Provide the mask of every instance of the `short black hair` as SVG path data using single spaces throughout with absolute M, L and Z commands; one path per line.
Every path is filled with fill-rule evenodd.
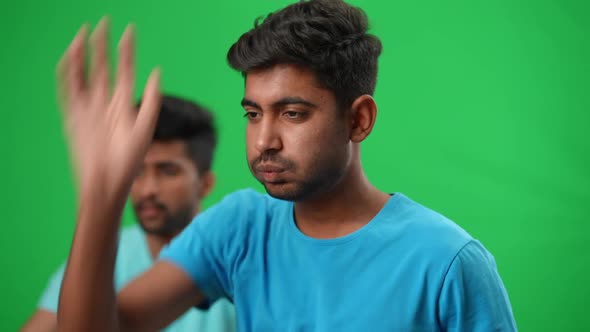
M 216 130 L 212 113 L 202 106 L 190 100 L 170 95 L 163 95 L 161 101 L 161 107 L 153 138 L 154 141 L 162 141 L 181 140 L 186 141 L 187 153 L 201 174 L 205 173 L 211 169 L 215 147 L 217 142 Z M 141 104 L 140 100 L 137 105 Z
M 355 99 L 364 94 L 372 95 L 376 86 L 378 58 L 381 53 L 382 47 L 380 40 L 375 36 L 368 33 L 368 17 L 362 9 L 350 5 L 340 0 L 311 0 L 298 2 L 269 15 L 260 24 L 261 18 L 255 21 L 254 28 L 242 35 L 237 42 L 232 45 L 227 54 L 227 59 L 231 67 L 245 75 L 251 70 L 266 69 L 278 64 L 290 64 L 299 65 L 312 71 L 321 85 L 332 91 L 341 107 L 348 108 Z

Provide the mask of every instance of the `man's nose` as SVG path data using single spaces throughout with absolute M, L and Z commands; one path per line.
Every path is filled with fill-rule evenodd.
M 156 176 L 152 175 L 143 175 L 140 179 L 135 180 L 140 182 L 140 194 L 144 197 L 157 196 L 159 189 L 159 182 Z
M 255 146 L 259 153 L 263 153 L 270 150 L 278 150 L 282 149 L 282 143 L 277 126 L 274 122 L 273 116 L 265 116 L 261 121 L 255 129 L 253 129 L 257 131 L 256 136 Z

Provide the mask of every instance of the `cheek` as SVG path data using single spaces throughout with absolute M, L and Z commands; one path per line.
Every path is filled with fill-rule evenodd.
M 160 194 L 160 200 L 165 204 L 171 207 L 175 207 L 186 204 L 186 202 L 194 199 L 197 195 L 197 191 L 198 187 L 194 182 L 189 180 L 184 177 L 178 177 L 180 178 L 171 179 L 167 181 L 161 185 Z
M 251 160 L 251 159 L 256 157 L 257 156 L 257 152 L 255 148 L 255 143 L 254 130 L 251 129 L 250 125 L 247 125 L 246 128 L 245 138 L 246 140 L 246 150 L 247 160 Z
M 316 151 L 321 143 L 322 136 L 320 131 L 316 128 L 296 128 L 295 130 L 291 130 L 290 134 L 285 138 L 285 146 L 288 146 L 291 154 L 294 156 L 298 156 L 298 159 L 307 159 L 317 153 Z
M 139 194 L 141 191 L 140 187 L 134 182 L 131 187 L 129 194 L 130 198 L 133 203 L 135 203 L 140 200 L 140 194 Z
M 317 152 L 315 151 L 315 147 L 312 141 L 308 141 L 305 136 L 293 134 L 288 137 L 284 137 L 283 140 L 284 147 L 280 154 L 281 157 L 291 162 L 294 167 L 293 171 L 301 176 L 305 175 L 310 168 L 310 165 L 316 157 Z
M 345 132 L 343 130 L 332 125 L 333 126 L 311 126 L 307 128 L 298 128 L 298 130 L 293 130 L 289 136 L 290 155 L 297 161 L 307 164 L 322 164 L 327 160 L 337 159 L 347 142 L 344 136 Z

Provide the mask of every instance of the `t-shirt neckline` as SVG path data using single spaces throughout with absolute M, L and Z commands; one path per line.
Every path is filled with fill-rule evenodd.
M 357 230 L 341 237 L 325 239 L 314 238 L 305 234 L 297 227 L 294 216 L 294 203 L 289 201 L 288 216 L 288 228 L 290 233 L 294 234 L 295 237 L 312 244 L 324 246 L 330 246 L 343 244 L 351 241 L 365 233 L 380 221 L 385 213 L 389 213 L 399 205 L 398 202 L 406 197 L 401 193 L 390 193 L 391 196 L 381 209 L 368 223 Z

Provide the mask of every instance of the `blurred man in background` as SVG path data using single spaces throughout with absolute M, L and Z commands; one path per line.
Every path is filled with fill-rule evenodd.
M 216 141 L 216 136 L 212 115 L 202 107 L 190 101 L 172 96 L 163 96 L 160 113 L 152 142 L 131 188 L 130 197 L 138 223 L 121 229 L 115 272 L 115 288 L 119 290 L 151 266 L 161 250 L 166 245 L 187 226 L 200 209 L 202 199 L 212 190 L 215 180 L 211 168 Z M 165 332 L 188 331 L 205 331 L 226 332 L 235 331 L 234 307 L 227 300 L 223 299 L 211 305 L 205 304 L 197 308 L 192 308 L 167 328 Z M 64 272 L 63 265 L 52 277 L 39 303 L 37 310 L 22 330 L 26 332 L 56 331 L 58 302 L 59 294 Z

